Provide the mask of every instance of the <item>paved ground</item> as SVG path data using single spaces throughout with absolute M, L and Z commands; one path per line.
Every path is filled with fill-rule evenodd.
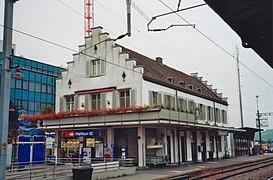
M 202 163 L 188 164 L 176 165 L 164 167 L 151 168 L 139 170 L 137 170 L 137 174 L 129 176 L 120 177 L 116 178 L 112 178 L 115 180 L 151 180 L 156 178 L 160 178 L 166 176 L 177 173 L 182 174 L 180 173 L 185 173 L 196 170 L 199 170 L 203 168 L 207 168 L 209 166 L 214 167 L 212 166 L 217 166 L 239 162 L 248 161 L 252 161 L 256 159 L 261 159 L 266 158 L 269 156 L 273 157 L 273 156 L 272 152 L 271 154 L 267 154 L 254 156 L 247 156 L 237 157 L 229 159 L 218 160 L 210 161 Z

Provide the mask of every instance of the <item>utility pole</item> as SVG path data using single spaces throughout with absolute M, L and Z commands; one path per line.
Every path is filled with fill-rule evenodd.
M 12 39 L 13 17 L 13 4 L 17 1 L 15 0 L 5 0 L 4 24 L 3 45 L 3 51 L 2 68 L 1 81 L 0 100 L 1 98 L 0 105 L 0 159 L 0 179 L 5 179 L 6 173 L 6 167 L 7 147 L 8 126 L 9 116 L 10 90 L 11 74 L 10 69 L 11 65 L 12 45 Z
M 256 95 L 257 107 L 257 119 L 259 131 L 259 155 L 261 152 L 262 148 L 262 144 L 261 131 L 261 127 L 260 116 L 261 116 L 259 112 L 258 100 L 259 96 L 257 95 Z
M 238 81 L 239 93 L 239 99 L 240 111 L 241 123 L 241 127 L 244 128 L 243 118 L 242 103 L 242 96 L 241 89 L 240 74 L 239 59 L 239 50 L 237 44 L 236 46 L 236 52 L 237 68 Z

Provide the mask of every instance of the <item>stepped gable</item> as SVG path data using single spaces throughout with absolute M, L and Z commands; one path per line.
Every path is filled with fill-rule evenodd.
M 221 104 L 228 105 L 228 103 L 216 95 L 218 94 L 215 93 L 210 89 L 203 83 L 195 77 L 188 75 L 182 72 L 170 67 L 166 65 L 163 64 L 161 60 L 157 62 L 157 61 L 136 52 L 132 50 L 119 45 L 122 49 L 122 52 L 125 52 L 129 54 L 129 58 L 133 58 L 136 59 L 136 65 L 139 66 L 143 66 L 144 68 L 144 79 L 149 80 L 162 85 L 170 87 L 174 89 L 194 95 L 221 103 Z M 183 81 L 186 87 L 182 87 L 179 83 Z M 192 90 L 188 88 L 188 85 L 193 85 L 194 88 Z M 201 88 L 202 92 L 201 93 L 197 91 L 197 88 Z M 167 78 L 172 78 L 172 82 Z

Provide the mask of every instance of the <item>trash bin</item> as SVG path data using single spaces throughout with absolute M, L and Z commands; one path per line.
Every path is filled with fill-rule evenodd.
M 73 175 L 73 180 L 91 180 L 92 176 L 93 168 L 89 167 L 82 167 L 80 168 L 76 168 L 72 169 Z

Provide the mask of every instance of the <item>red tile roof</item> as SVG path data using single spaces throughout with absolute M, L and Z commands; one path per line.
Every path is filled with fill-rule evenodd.
M 134 51 L 119 45 L 122 49 L 122 52 L 125 52 L 129 54 L 129 59 L 134 58 L 136 61 L 136 65 L 138 66 L 142 66 L 144 69 L 144 74 L 143 76 L 144 80 L 150 81 L 155 83 L 175 89 L 186 93 L 204 98 L 210 100 L 226 105 L 228 105 L 229 104 L 225 101 L 224 101 L 213 92 L 208 87 L 195 77 L 193 77 L 175 69 L 168 66 L 160 63 L 150 58 L 138 53 Z M 187 86 L 188 85 L 193 85 L 195 89 L 191 90 L 187 87 Z M 182 81 L 187 85 L 183 87 L 178 83 Z M 201 88 L 202 89 L 202 93 L 201 93 L 196 90 L 197 88 Z M 173 79 L 173 83 L 166 78 L 170 78 L 171 76 Z

